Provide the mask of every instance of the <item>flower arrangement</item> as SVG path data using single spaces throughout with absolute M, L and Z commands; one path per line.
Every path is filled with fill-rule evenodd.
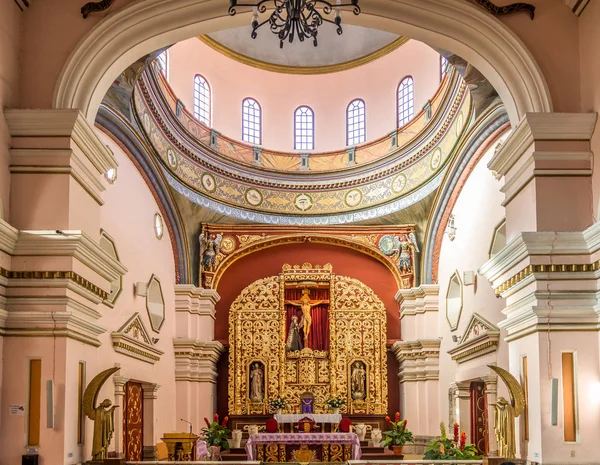
M 339 408 L 346 404 L 346 400 L 341 396 L 337 395 L 326 400 L 325 403 L 331 408 Z
M 281 397 L 277 397 L 272 399 L 269 401 L 269 406 L 271 410 L 274 410 L 286 408 L 287 402 L 284 398 Z
M 456 422 L 453 426 L 453 439 L 447 437 L 445 424 L 441 421 L 440 428 L 441 436 L 433 439 L 430 443 L 423 458 L 425 460 L 478 460 L 481 458 L 478 454 L 477 448 L 472 444 L 466 444 L 466 432 L 459 433 L 460 427 Z
M 390 429 L 382 433 L 384 437 L 380 442 L 386 447 L 390 445 L 395 446 L 402 446 L 408 442 L 413 442 L 413 435 L 407 428 L 407 420 L 401 421 L 399 412 L 396 412 L 394 420 L 393 422 L 388 415 L 384 418 Z
M 203 428 L 202 431 L 203 436 L 208 446 L 220 446 L 225 450 L 229 450 L 229 444 L 227 439 L 231 431 L 226 427 L 228 420 L 227 415 L 219 425 L 219 415 L 215 413 L 213 422 L 209 422 L 208 418 L 204 418 L 207 427 Z

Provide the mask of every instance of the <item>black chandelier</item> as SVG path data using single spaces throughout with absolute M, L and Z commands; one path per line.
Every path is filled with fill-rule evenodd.
M 268 23 L 271 31 L 279 37 L 281 49 L 285 40 L 292 43 L 296 35 L 301 42 L 308 38 L 312 38 L 314 46 L 318 46 L 317 39 L 318 28 L 325 22 L 335 25 L 338 35 L 342 35 L 341 17 L 342 7 L 351 7 L 354 14 L 359 15 L 361 10 L 358 4 L 359 0 L 350 0 L 350 3 L 344 3 L 340 0 L 333 4 L 325 0 L 262 0 L 255 4 L 238 4 L 236 0 L 230 0 L 229 14 L 233 17 L 237 12 L 235 7 L 253 7 L 253 12 L 251 25 L 252 29 L 251 37 L 255 39 L 259 28 Z M 267 11 L 267 2 L 274 2 L 274 11 L 265 21 L 259 22 L 258 14 Z M 334 12 L 333 20 L 329 19 L 325 15 L 329 15 Z M 320 7 L 322 13 L 316 8 Z

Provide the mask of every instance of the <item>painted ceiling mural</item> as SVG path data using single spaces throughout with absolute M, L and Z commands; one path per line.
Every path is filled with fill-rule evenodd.
M 379 217 L 407 207 L 423 199 L 438 187 L 457 145 L 472 123 L 473 107 L 470 95 L 464 82 L 456 72 L 450 73 L 431 102 L 430 110 L 421 112 L 413 121 L 390 136 L 356 147 L 350 164 L 348 151 L 309 155 L 308 168 L 302 169 L 301 154 L 260 150 L 260 164 L 254 162 L 256 148 L 220 135 L 197 121 L 184 108 L 178 107 L 176 98 L 164 80 L 157 76 L 155 70 L 149 68 L 137 83 L 134 99 L 136 117 L 159 158 L 166 178 L 172 188 L 193 202 L 218 212 L 242 219 L 270 224 L 338 224 Z

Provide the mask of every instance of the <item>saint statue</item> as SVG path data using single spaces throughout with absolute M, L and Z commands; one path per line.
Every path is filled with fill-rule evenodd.
M 262 368 L 259 363 L 254 363 L 254 364 L 250 372 L 250 400 L 254 402 L 262 402 L 264 399 L 264 373 Z
M 354 400 L 364 400 L 366 396 L 366 373 L 363 362 L 358 361 L 353 364 L 351 372 L 351 395 Z
M 114 430 L 114 411 L 119 405 L 113 405 L 109 399 L 105 399 L 95 407 L 96 399 L 101 388 L 105 381 L 113 374 L 121 368 L 113 367 L 102 372 L 95 376 L 93 380 L 87 386 L 82 399 L 82 406 L 86 416 L 94 421 L 92 449 L 92 460 L 101 462 L 108 457 L 108 451 Z
M 301 322 L 298 321 L 298 318 L 295 314 L 292 318 L 289 329 L 288 336 L 286 344 L 286 351 L 297 351 L 302 350 L 303 347 L 300 335 Z
M 300 300 L 286 300 L 285 303 L 295 306 L 300 308 L 302 312 L 302 326 L 304 337 L 304 346 L 307 347 L 308 336 L 311 330 L 312 322 L 311 309 L 316 306 L 325 303 L 329 303 L 329 300 L 325 300 L 311 301 L 309 295 L 309 291 L 306 287 L 302 292 L 302 296 Z
M 401 272 L 410 272 L 412 265 L 412 252 L 413 248 L 416 252 L 419 252 L 416 242 L 416 237 L 413 232 L 409 235 L 404 234 L 399 242 L 397 249 L 394 249 L 394 256 L 398 262 L 398 267 Z
M 115 405 L 111 407 L 112 403 L 109 399 L 106 399 L 94 409 L 94 416 L 90 419 L 94 420 L 94 425 L 92 449 L 92 454 L 93 460 L 102 460 L 108 457 L 108 447 L 112 438 L 114 430 L 114 410 L 119 406 Z

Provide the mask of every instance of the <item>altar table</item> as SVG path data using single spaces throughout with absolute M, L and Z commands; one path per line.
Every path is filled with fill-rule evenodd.
M 300 414 L 275 414 L 274 417 L 277 422 L 282 424 L 289 423 L 298 423 L 301 419 L 305 418 L 309 418 L 316 423 L 324 423 L 339 424 L 342 418 L 342 414 L 321 414 L 304 413 Z
M 361 456 L 360 442 L 356 433 L 259 433 L 250 436 L 246 444 L 247 457 L 249 461 L 258 460 L 262 462 L 286 462 L 290 461 L 301 462 L 312 462 L 316 461 L 327 462 L 345 462 L 351 459 L 358 460 Z

